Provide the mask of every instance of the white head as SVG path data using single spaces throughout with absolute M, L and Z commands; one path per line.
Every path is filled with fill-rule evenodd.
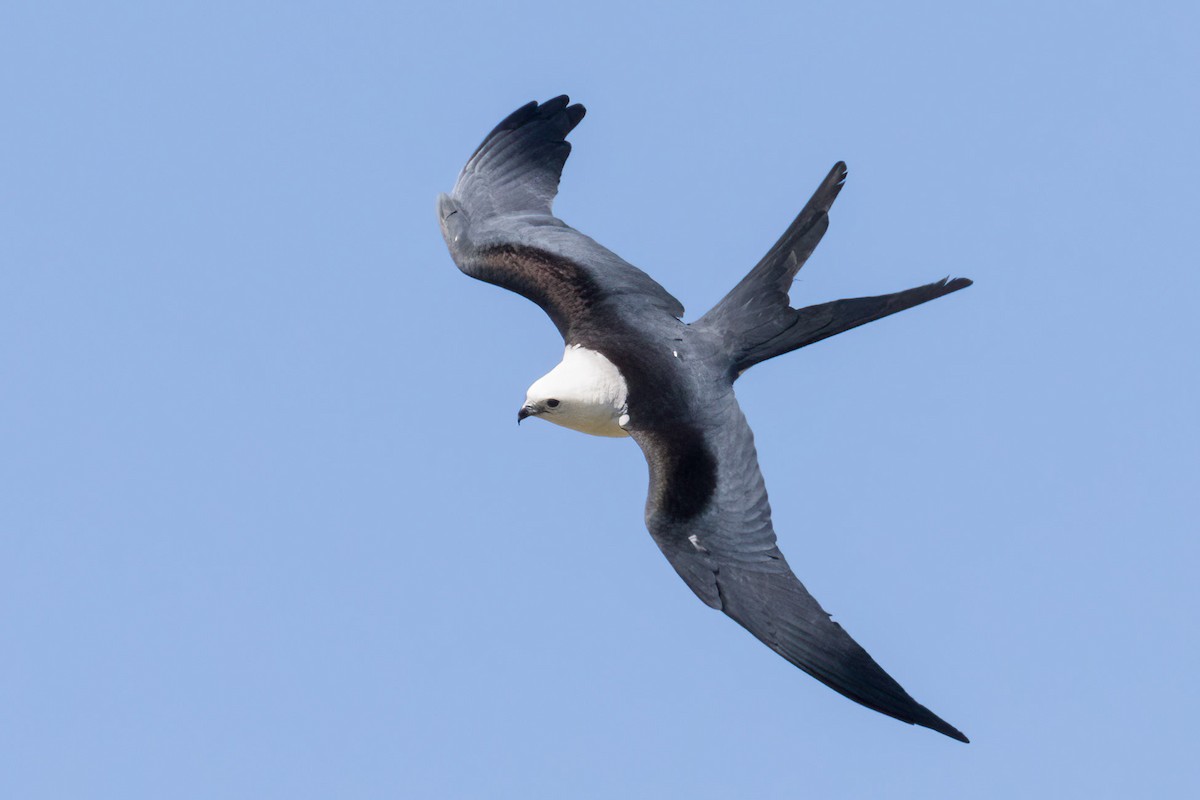
M 518 422 L 530 416 L 537 416 L 564 427 L 594 435 L 619 437 L 628 435 L 620 423 L 629 421 L 626 415 L 626 382 L 615 365 L 600 353 L 576 345 L 567 347 L 562 361 L 552 370 L 533 384 L 528 390 L 525 402 L 518 414 Z

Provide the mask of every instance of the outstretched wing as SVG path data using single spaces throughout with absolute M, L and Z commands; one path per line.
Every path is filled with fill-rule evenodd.
M 770 510 L 750 428 L 731 393 L 713 408 L 703 427 L 683 425 L 672 429 L 632 431 L 632 435 L 642 448 L 650 465 L 650 489 L 646 513 L 648 529 L 668 560 L 701 601 L 724 612 L 785 659 L 839 693 L 867 707 L 909 723 L 924 726 L 966 743 L 963 734 L 913 699 L 838 623 L 834 622 L 794 574 L 776 544 Z
M 511 114 L 488 135 L 463 168 L 452 194 L 439 196 L 439 215 L 442 231 L 454 261 L 464 273 L 521 294 L 543 308 L 567 341 L 616 308 L 624 314 L 643 310 L 678 317 L 683 315 L 683 306 L 648 275 L 552 215 L 551 207 L 571 145 L 564 139 L 585 115 L 585 108 L 561 96 L 543 103 L 529 103 Z

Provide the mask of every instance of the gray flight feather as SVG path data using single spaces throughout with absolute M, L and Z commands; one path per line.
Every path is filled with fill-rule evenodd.
M 651 498 L 647 508 L 647 525 L 655 541 L 682 578 L 703 602 L 726 613 L 785 659 L 853 701 L 900 720 L 921 725 L 966 743 L 967 737 L 909 696 L 838 623 L 834 622 L 795 575 L 777 545 L 765 486 L 758 464 L 752 433 L 731 392 L 716 397 L 694 435 L 699 441 L 634 432 L 651 465 Z M 692 516 L 671 509 L 662 484 L 675 484 L 665 491 L 684 492 L 689 481 L 702 480 L 695 465 L 683 474 L 670 474 L 681 453 L 703 448 L 711 454 L 715 469 L 713 499 Z
M 586 113 L 565 96 L 521 107 L 493 130 L 467 162 L 452 193 L 439 197 L 439 220 L 453 259 L 466 274 L 520 293 L 545 309 L 566 342 L 597 350 L 617 367 L 628 386 L 626 429 L 643 450 L 651 471 L 645 518 L 651 535 L 676 571 L 703 602 L 724 612 L 791 663 L 856 702 L 909 723 L 925 726 L 965 743 L 967 737 L 914 700 L 826 613 L 798 580 L 778 548 L 752 434 L 737 403 L 732 385 L 739 375 L 754 364 L 968 286 L 969 279 L 946 280 L 889 295 L 843 300 L 797 309 L 790 306 L 791 283 L 828 228 L 828 212 L 848 173 L 839 161 L 777 244 L 719 304 L 692 325 L 681 322 L 683 306 L 646 274 L 552 215 L 551 207 L 570 146 L 564 139 Z

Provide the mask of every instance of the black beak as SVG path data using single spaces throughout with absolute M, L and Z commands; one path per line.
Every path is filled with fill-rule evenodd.
M 534 414 L 536 410 L 528 406 L 523 406 L 519 411 L 517 417 L 518 425 L 526 418 Z

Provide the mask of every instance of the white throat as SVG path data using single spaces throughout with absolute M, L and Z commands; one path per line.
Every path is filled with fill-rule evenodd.
M 566 346 L 562 361 L 552 370 L 533 384 L 527 393 L 526 406 L 538 408 L 541 418 L 567 428 L 598 436 L 621 437 L 628 436 L 622 425 L 628 422 L 627 407 L 627 384 L 617 367 L 601 353 L 578 345 Z

